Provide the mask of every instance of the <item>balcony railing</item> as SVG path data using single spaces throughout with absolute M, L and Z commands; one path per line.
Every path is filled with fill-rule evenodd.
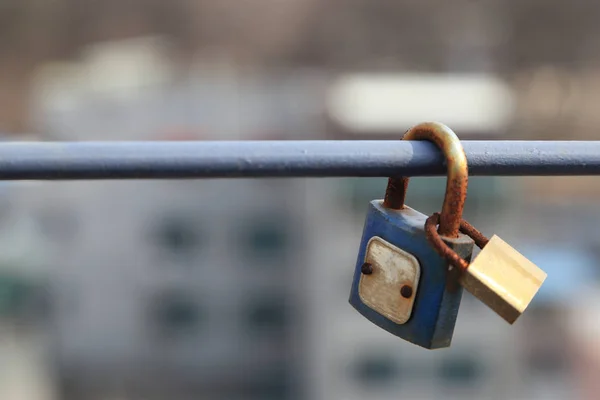
M 0 180 L 71 180 L 94 179 L 174 179 L 197 178 L 294 177 L 368 177 L 401 175 L 408 176 L 432 176 L 446 174 L 442 155 L 433 144 L 425 141 L 236 141 L 157 142 L 28 142 L 0 144 Z M 600 175 L 600 141 L 463 141 L 470 175 L 524 176 L 567 175 Z

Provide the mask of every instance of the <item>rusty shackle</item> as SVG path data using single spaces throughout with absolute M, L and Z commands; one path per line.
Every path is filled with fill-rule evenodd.
M 441 123 L 427 122 L 415 126 L 406 132 L 402 140 L 427 140 L 432 142 L 441 149 L 445 157 L 447 168 L 447 181 L 445 195 L 439 222 L 438 233 L 443 236 L 454 238 L 458 236 L 467 192 L 468 180 L 468 169 L 467 160 L 460 140 L 452 130 Z M 387 208 L 399 210 L 403 208 L 407 189 L 409 181 L 409 177 L 390 177 L 387 186 L 383 206 Z

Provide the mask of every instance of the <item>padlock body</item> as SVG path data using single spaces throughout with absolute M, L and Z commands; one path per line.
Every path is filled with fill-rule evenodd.
M 528 306 L 546 278 L 546 273 L 497 236 L 495 234 L 470 265 L 460 279 L 460 283 L 471 293 L 512 325 Z
M 356 310 L 376 325 L 397 336 L 422 347 L 430 349 L 446 347 L 450 346 L 462 295 L 462 288 L 458 283 L 458 271 L 452 271 L 448 263 L 438 255 L 426 238 L 424 227 L 427 216 L 407 206 L 400 210 L 385 209 L 382 200 L 373 200 L 369 206 L 357 259 L 349 301 Z M 414 288 L 414 297 L 410 317 L 406 320 L 394 318 L 382 308 L 374 306 L 386 300 L 381 298 L 373 299 L 365 297 L 365 280 L 378 278 L 364 275 L 361 269 L 369 255 L 369 244 L 373 242 L 373 238 L 379 238 L 409 254 L 418 261 L 419 267 L 418 287 Z M 469 237 L 461 234 L 457 239 L 442 238 L 457 254 L 470 262 L 474 243 Z M 397 292 L 387 290 L 390 304 L 401 301 L 396 296 L 400 296 L 401 285 L 398 285 Z M 373 269 L 385 268 L 385 265 L 373 265 Z

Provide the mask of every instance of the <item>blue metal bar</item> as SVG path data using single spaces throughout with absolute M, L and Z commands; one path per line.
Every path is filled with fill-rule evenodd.
M 396 175 L 417 176 L 444 175 L 445 171 L 441 154 L 431 143 L 424 142 L 392 141 L 333 141 L 157 142 L 78 142 L 6 143 L 0 144 L 0 180 L 139 179 L 220 178 L 247 177 L 367 177 Z M 463 141 L 471 175 L 600 175 L 600 141 Z

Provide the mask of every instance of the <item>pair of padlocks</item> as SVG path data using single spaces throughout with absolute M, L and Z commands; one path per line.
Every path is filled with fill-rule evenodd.
M 442 212 L 428 217 L 404 204 L 408 181 L 406 177 L 390 178 L 384 200 L 373 200 L 370 204 L 364 228 L 350 296 L 350 304 L 372 322 L 387 331 L 417 345 L 431 349 L 450 346 L 462 295 L 463 287 L 511 324 L 522 314 L 537 292 L 547 276 L 544 272 L 495 235 L 489 240 L 461 218 L 468 185 L 468 170 L 466 157 L 459 139 L 448 127 L 438 123 L 424 123 L 414 127 L 404 135 L 404 140 L 428 140 L 436 144 L 444 153 L 448 170 L 448 178 Z M 471 264 L 474 244 L 483 249 Z

